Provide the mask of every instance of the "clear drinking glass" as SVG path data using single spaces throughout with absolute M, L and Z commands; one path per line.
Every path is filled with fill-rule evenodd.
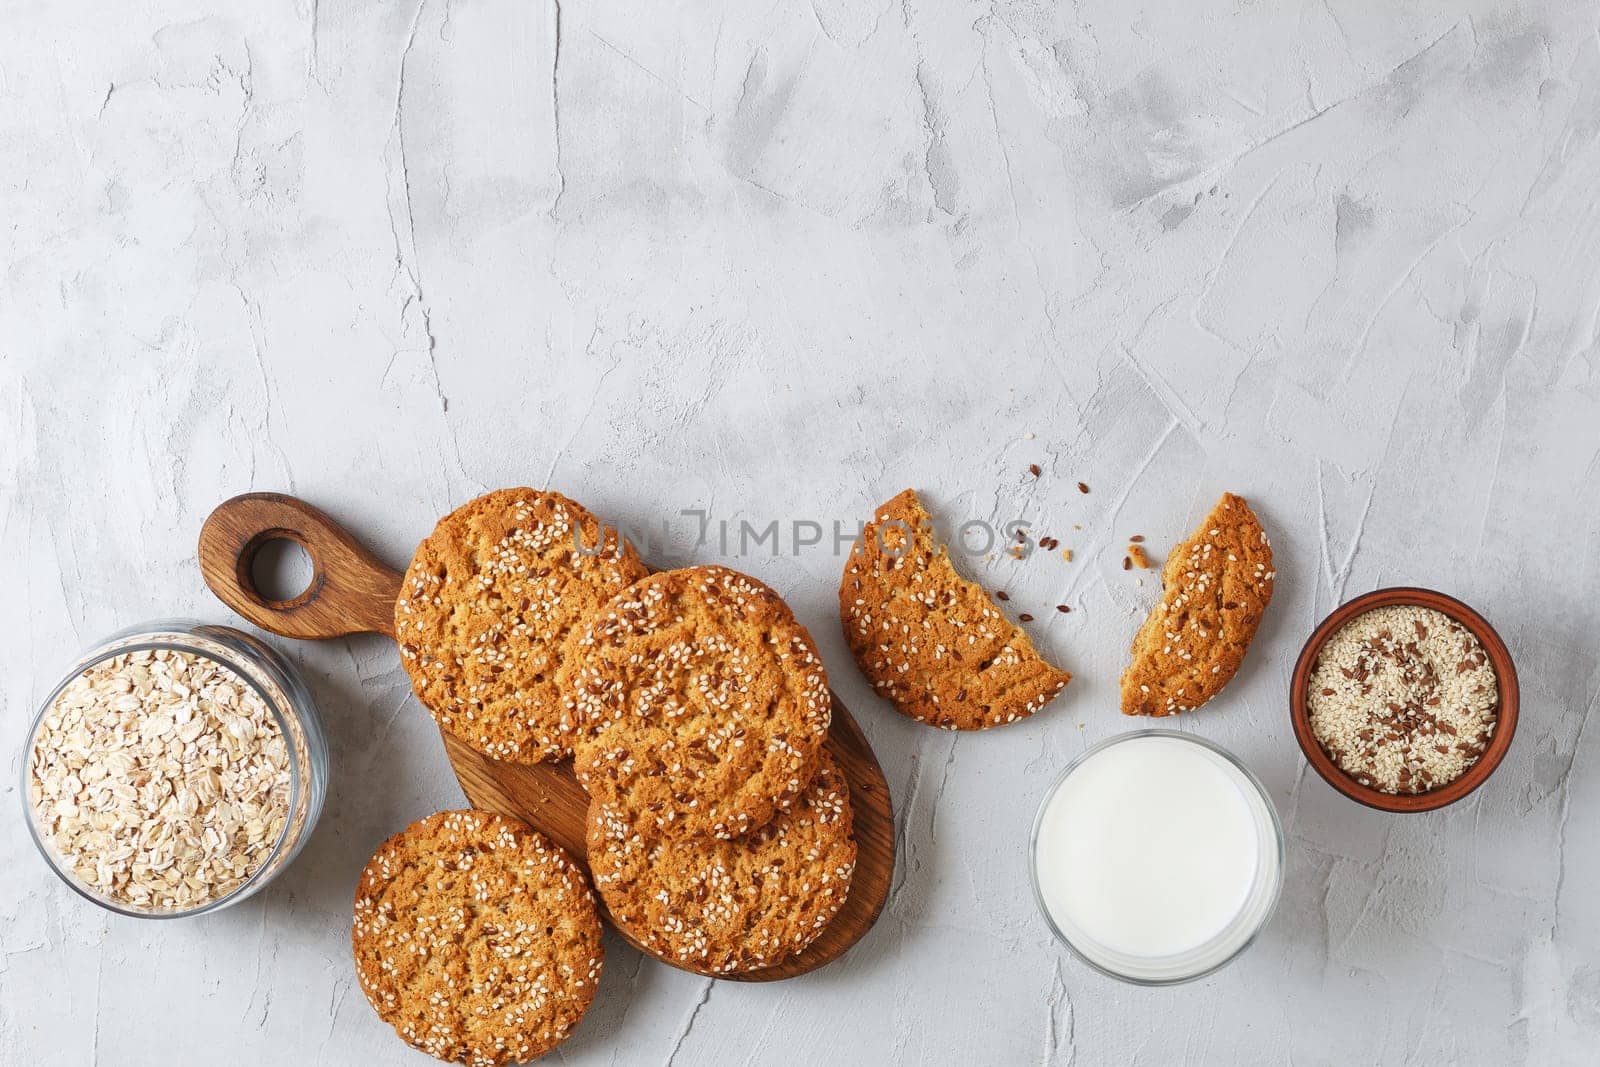
M 229 627 L 185 619 L 151 621 L 115 634 L 88 650 L 70 667 L 42 703 L 30 729 L 22 759 L 22 800 L 31 837 L 52 870 L 75 892 L 113 913 L 138 918 L 179 918 L 223 909 L 256 893 L 288 866 L 309 838 L 323 805 L 328 777 L 327 748 L 316 703 L 291 666 L 275 650 L 248 634 Z M 212 660 L 231 670 L 263 700 L 286 743 L 289 778 L 289 807 L 282 832 L 258 869 L 230 892 L 191 908 L 179 910 L 145 910 L 109 898 L 79 878 L 54 849 L 45 830 L 37 824 L 30 779 L 34 748 L 46 715 L 68 684 L 94 665 L 129 652 L 166 649 Z
M 1214 972 L 1242 953 L 1265 926 L 1275 909 L 1284 878 L 1285 844 L 1281 822 L 1262 784 L 1237 758 L 1214 743 L 1189 734 L 1171 730 L 1147 729 L 1120 734 L 1094 745 L 1074 759 L 1055 780 L 1040 804 L 1029 839 L 1030 876 L 1039 910 L 1057 939 L 1084 963 L 1110 977 L 1140 985 L 1166 985 L 1190 981 Z M 1164 737 L 1200 747 L 1239 788 L 1255 826 L 1257 852 L 1252 881 L 1240 910 L 1222 930 L 1203 944 L 1172 956 L 1136 956 L 1105 946 L 1080 929 L 1065 929 L 1049 909 L 1039 879 L 1039 834 L 1046 812 L 1063 783 L 1088 760 L 1108 747 L 1147 737 Z M 1182 886 L 1173 886 L 1174 905 L 1181 906 Z

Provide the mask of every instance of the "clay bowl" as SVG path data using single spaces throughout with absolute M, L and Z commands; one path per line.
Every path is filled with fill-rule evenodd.
M 1378 810 L 1403 813 L 1429 811 L 1447 806 L 1470 794 L 1493 773 L 1510 747 L 1518 719 L 1519 689 L 1514 663 L 1503 641 L 1489 623 L 1471 607 L 1445 594 L 1423 588 L 1395 587 L 1373 591 L 1349 601 L 1327 616 L 1316 628 L 1301 651 L 1292 676 L 1290 698 L 1291 716 L 1295 734 L 1308 762 L 1329 785 L 1352 800 Z M 1308 708 L 1308 682 L 1324 644 L 1349 621 L 1369 610 L 1391 606 L 1414 606 L 1438 611 L 1458 621 L 1477 637 L 1487 654 L 1498 680 L 1499 698 L 1497 724 L 1486 751 L 1461 777 L 1441 787 L 1416 795 L 1394 795 L 1360 784 L 1332 761 L 1311 732 Z

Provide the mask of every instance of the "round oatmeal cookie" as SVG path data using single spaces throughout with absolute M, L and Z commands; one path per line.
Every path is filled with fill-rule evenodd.
M 364 869 L 355 896 L 352 942 L 358 980 L 373 1008 L 408 1044 L 441 1060 L 485 1067 L 525 1062 L 543 1055 L 568 1037 L 593 1000 L 602 965 L 601 928 L 594 899 L 581 869 L 567 853 L 522 822 L 487 811 L 443 811 L 417 822 L 382 844 Z
M 823 665 L 808 633 L 777 594 L 754 578 L 717 565 L 661 572 L 638 582 L 603 608 L 570 643 L 561 679 L 579 727 L 575 764 L 578 777 L 597 801 L 616 804 L 677 832 L 733 838 L 759 828 L 796 797 L 812 778 L 831 719 L 831 698 Z
M 845 779 L 825 751 L 810 785 L 793 805 L 759 830 L 740 840 L 664 833 L 617 804 L 595 802 L 590 806 L 588 829 L 589 860 L 596 885 L 617 925 L 652 952 L 702 972 L 727 974 L 770 967 L 811 944 L 841 908 L 849 892 L 856 859 L 852 813 Z
M 479 497 L 446 516 L 415 552 L 395 608 L 396 638 L 416 695 L 441 726 L 492 758 L 527 763 L 564 759 L 572 753 L 573 725 L 555 684 L 560 652 L 571 631 L 593 611 L 648 572 L 632 546 L 577 503 L 557 493 L 513 487 Z

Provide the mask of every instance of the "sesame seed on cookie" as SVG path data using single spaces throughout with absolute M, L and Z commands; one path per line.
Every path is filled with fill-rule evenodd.
M 614 921 L 634 939 L 658 955 L 708 973 L 733 973 L 770 967 L 811 944 L 841 908 L 849 892 L 856 860 L 852 812 L 845 778 L 824 751 L 818 771 L 798 801 L 760 829 L 740 840 L 661 832 L 650 819 L 639 819 L 614 802 L 591 804 L 588 828 L 589 858 L 596 885 Z
M 571 631 L 594 610 L 647 572 L 634 549 L 582 506 L 558 493 L 513 487 L 479 497 L 446 516 L 415 552 L 395 607 L 396 638 L 416 695 L 442 727 L 493 759 L 530 763 L 570 757 L 575 729 L 556 685 L 561 650 Z
M 443 811 L 417 822 L 381 845 L 363 870 L 355 896 L 352 943 L 358 980 L 372 1007 L 408 1044 L 441 1060 L 490 1067 L 533 1060 L 567 1039 L 593 1000 L 603 961 L 600 920 L 587 879 L 570 855 L 521 821 L 485 811 Z
M 1026 719 L 1054 698 L 1073 677 L 1044 660 L 1023 630 L 1006 618 L 980 586 L 961 577 L 932 531 L 932 519 L 913 490 L 906 489 L 879 509 L 850 554 L 838 592 L 843 633 L 858 665 L 875 690 L 906 716 L 944 729 L 977 730 Z
M 1169 553 L 1162 572 L 1163 596 L 1132 640 L 1132 661 L 1121 677 L 1121 710 L 1128 715 L 1166 716 L 1198 708 L 1218 693 L 1237 672 L 1272 595 L 1275 577 L 1270 541 L 1259 520 L 1243 498 L 1227 492 L 1193 534 Z
M 717 565 L 661 572 L 639 581 L 596 613 L 569 642 L 561 679 L 580 733 L 575 748 L 577 776 L 598 802 L 615 804 L 680 833 L 733 838 L 760 828 L 799 794 L 812 778 L 831 720 L 832 704 L 825 671 L 808 633 L 777 593 L 751 577 Z

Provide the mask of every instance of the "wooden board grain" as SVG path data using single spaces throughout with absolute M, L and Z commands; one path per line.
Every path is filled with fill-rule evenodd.
M 258 627 L 290 638 L 323 639 L 371 631 L 393 637 L 393 607 L 403 575 L 380 562 L 336 522 L 311 504 L 283 494 L 251 493 L 223 502 L 204 523 L 199 540 L 199 558 L 206 584 L 226 604 Z M 892 880 L 895 850 L 891 796 L 875 755 L 855 720 L 835 694 L 828 747 L 850 784 L 858 858 L 852 889 L 842 910 L 809 948 L 777 965 L 757 971 L 717 977 L 746 981 L 769 981 L 805 974 L 838 958 L 865 935 L 882 912 Z M 447 756 L 470 805 L 522 818 L 586 862 L 585 819 L 589 800 L 567 762 L 556 764 L 514 764 L 487 758 L 446 731 L 441 731 Z M 269 601 L 258 592 L 250 570 L 260 547 L 278 539 L 292 540 L 306 549 L 314 571 L 308 589 L 288 601 Z

